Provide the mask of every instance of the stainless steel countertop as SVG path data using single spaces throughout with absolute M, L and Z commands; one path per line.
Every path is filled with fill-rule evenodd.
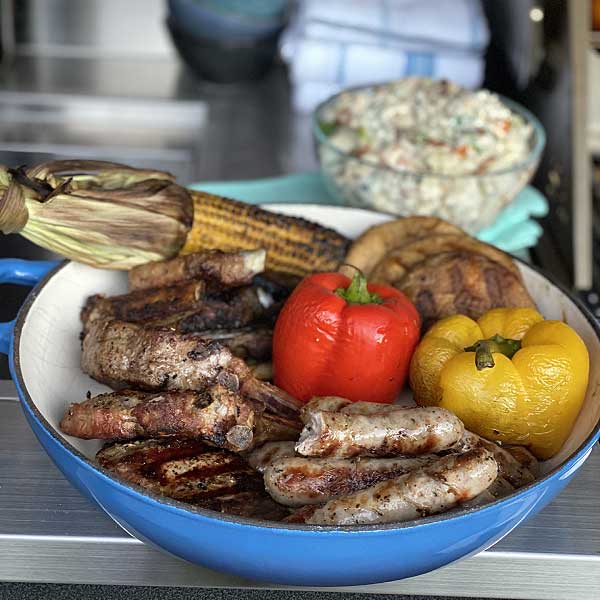
M 23 416 L 12 382 L 2 381 L 0 385 L 0 580 L 8 581 L 202 587 L 207 588 L 279 588 L 271 585 L 247 581 L 191 565 L 163 554 L 132 538 L 99 509 L 87 501 L 68 483 L 51 462 L 31 432 Z M 600 450 L 596 449 L 571 485 L 543 511 L 489 550 L 429 574 L 403 581 L 353 588 L 335 588 L 340 591 L 527 599 L 590 599 L 600 597 L 600 476 Z

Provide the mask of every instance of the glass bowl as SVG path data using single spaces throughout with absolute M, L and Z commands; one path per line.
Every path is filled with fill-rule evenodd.
M 545 133 L 543 127 L 536 117 L 520 105 L 501 96 L 502 102 L 531 126 L 528 157 L 506 169 L 476 174 L 453 175 L 402 170 L 378 164 L 350 154 L 333 145 L 322 128 L 320 116 L 325 107 L 336 99 L 337 94 L 319 105 L 313 113 L 312 127 L 322 174 L 329 192 L 342 204 L 384 212 L 400 216 L 417 215 L 436 216 L 455 224 L 472 234 L 492 224 L 500 213 L 531 180 L 537 168 L 545 143 Z

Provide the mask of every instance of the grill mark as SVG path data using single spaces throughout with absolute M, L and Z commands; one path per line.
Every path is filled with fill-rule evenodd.
M 457 264 L 453 264 L 449 272 L 450 284 L 452 293 L 456 295 L 462 291 L 464 287 L 464 281 L 463 274 L 461 270 Z
M 433 292 L 430 290 L 426 289 L 424 290 L 420 290 L 415 300 L 416 305 L 419 313 L 424 319 L 423 328 L 424 330 L 428 328 L 428 323 L 430 320 L 430 315 L 435 315 L 437 311 L 437 306 Z
M 486 288 L 486 290 L 490 300 L 490 306 L 499 306 L 503 305 L 504 301 L 501 283 L 499 280 L 497 269 L 483 269 L 483 277 Z

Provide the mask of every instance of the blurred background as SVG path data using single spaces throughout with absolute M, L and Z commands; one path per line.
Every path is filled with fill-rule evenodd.
M 14 166 L 71 157 L 104 159 L 168 170 L 185 183 L 253 179 L 319 170 L 310 126 L 311 112 L 320 101 L 346 87 L 388 81 L 411 75 L 450 79 L 470 89 L 485 87 L 520 102 L 539 118 L 547 133 L 547 146 L 532 184 L 548 199 L 549 214 L 541 220 L 543 233 L 530 259 L 576 291 L 600 317 L 595 287 L 600 281 L 600 253 L 598 247 L 600 174 L 594 159 L 600 151 L 600 53 L 600 3 L 586 0 L 420 0 L 371 1 L 193 0 L 0 0 L 0 162 Z M 15 235 L 0 237 L 0 254 L 5 257 L 44 257 L 48 254 Z M 12 319 L 27 290 L 4 286 L 0 320 Z M 8 377 L 4 364 L 0 376 Z

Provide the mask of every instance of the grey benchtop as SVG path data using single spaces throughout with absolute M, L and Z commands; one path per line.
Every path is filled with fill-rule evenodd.
M 244 580 L 191 565 L 160 553 L 129 536 L 98 508 L 79 495 L 56 469 L 35 438 L 24 418 L 11 381 L 0 381 L 0 581 L 11 581 L 217 588 L 274 588 L 278 587 Z M 429 574 L 407 580 L 344 590 L 358 592 L 504 598 L 538 598 L 585 599 L 600 598 L 600 451 L 597 447 L 571 484 L 545 509 L 489 550 Z

